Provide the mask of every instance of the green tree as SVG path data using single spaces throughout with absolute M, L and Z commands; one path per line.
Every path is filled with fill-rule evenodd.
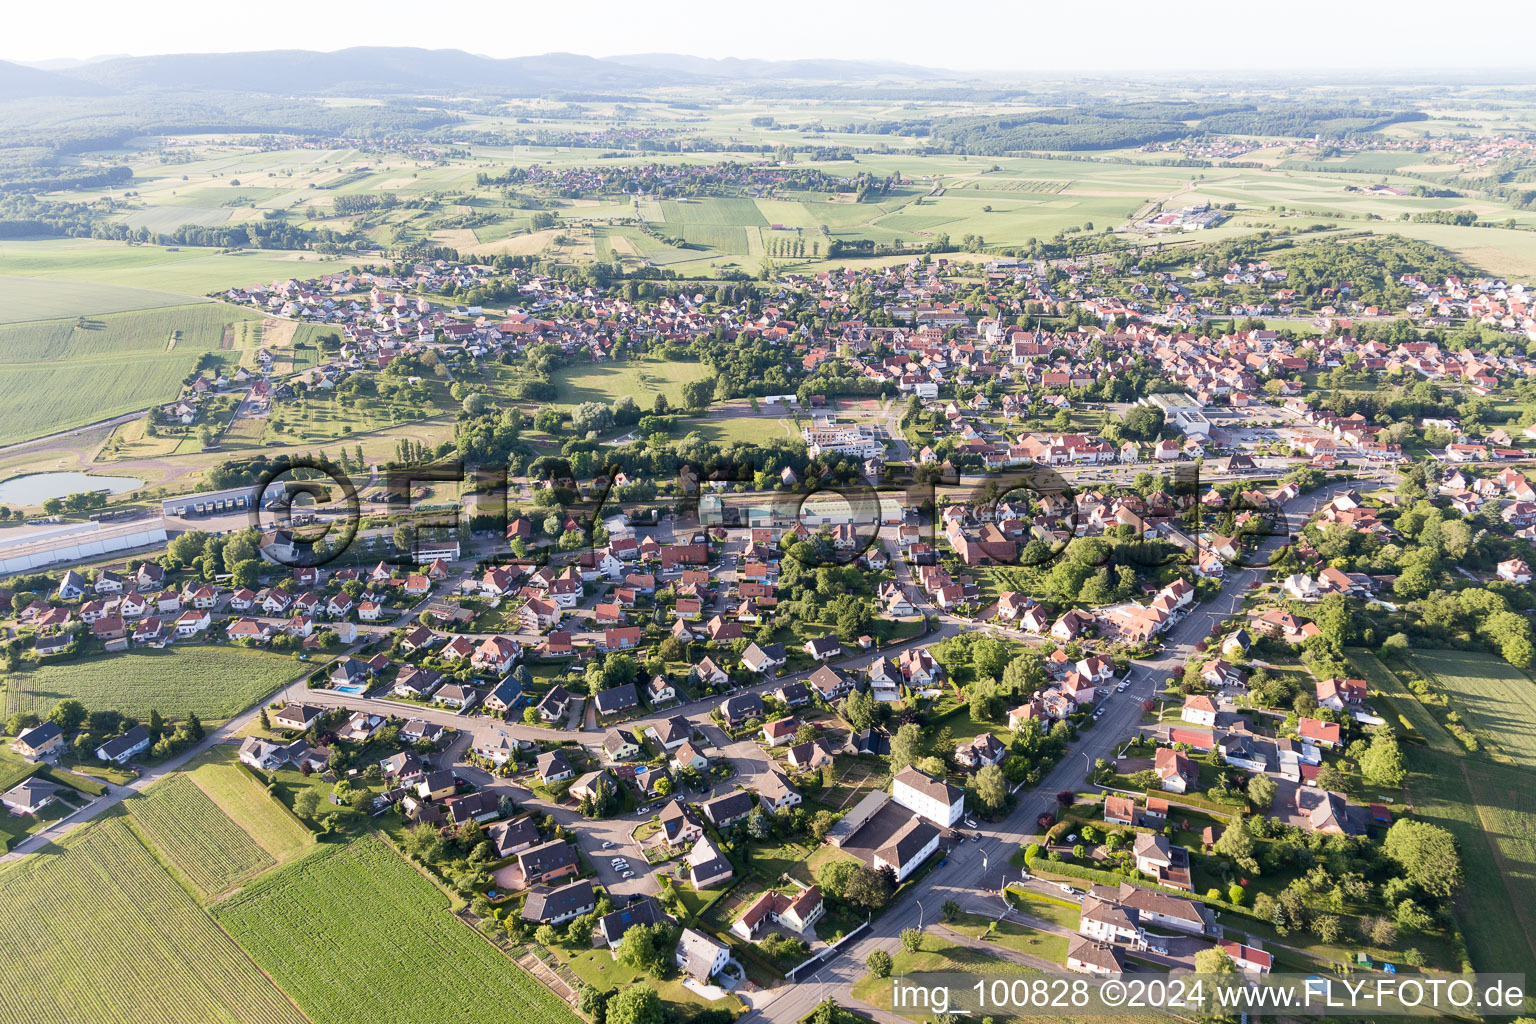
M 1278 792 L 1278 785 L 1266 775 L 1258 774 L 1249 781 L 1246 791 L 1251 806 L 1255 813 L 1262 814 L 1267 814 Z
M 905 928 L 900 933 L 900 941 L 903 949 L 909 953 L 917 953 L 922 947 L 923 934 L 918 928 Z
M 871 952 L 866 960 L 866 966 L 875 977 L 882 978 L 888 978 L 893 966 L 892 959 L 886 951 L 877 949 Z
M 647 925 L 635 925 L 625 931 L 615 951 L 615 956 L 621 963 L 642 971 L 656 979 L 664 977 L 668 968 L 668 954 L 672 945 L 671 929 L 662 923 Z
M 907 723 L 898 728 L 890 743 L 890 766 L 893 773 L 899 772 L 904 768 L 913 764 L 921 754 L 923 742 L 921 729 L 916 723 Z
M 1426 893 L 1443 900 L 1452 897 L 1463 880 L 1463 868 L 1454 836 L 1448 830 L 1436 825 L 1401 817 L 1388 831 L 1383 844 L 1384 853 L 1402 868 L 1406 877 Z
M 246 559 L 236 563 L 231 571 L 231 581 L 235 587 L 251 589 L 257 586 L 262 563 L 256 559 Z
M 67 698 L 58 702 L 49 714 L 48 720 L 56 724 L 66 733 L 72 732 L 79 728 L 85 722 L 88 713 L 84 705 L 78 700 L 71 698 Z
M 1251 874 L 1257 874 L 1260 868 L 1254 854 L 1253 840 L 1245 819 L 1241 816 L 1234 816 L 1217 841 L 1214 847 L 1215 852 L 1228 857 L 1242 870 Z
M 653 986 L 636 985 L 626 988 L 608 1002 L 606 1024 L 666 1024 L 667 1017 L 657 991 Z
M 1384 729 L 1375 734 L 1370 747 L 1360 759 L 1360 769 L 1363 776 L 1374 784 L 1389 787 L 1401 786 L 1407 775 L 1406 762 L 1395 738 Z
M 973 790 L 979 803 L 989 813 L 995 813 L 1005 806 L 1007 798 L 1007 784 L 1001 768 L 996 765 L 988 765 L 979 770 L 974 776 Z

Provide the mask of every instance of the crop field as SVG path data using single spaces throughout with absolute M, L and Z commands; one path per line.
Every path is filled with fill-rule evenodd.
M 194 368 L 202 354 L 219 349 L 226 325 L 256 315 L 230 306 L 202 303 L 137 311 L 0 325 L 0 443 L 19 440 L 141 409 L 175 398 L 184 376 Z
M 242 767 L 233 761 L 233 748 L 226 744 L 214 748 L 187 772 L 187 777 L 226 815 L 247 832 L 263 850 L 279 863 L 285 863 L 310 850 L 315 842 L 313 835 Z
M 1491 655 L 1482 652 L 1421 650 L 1414 653 L 1415 659 L 1442 684 L 1455 709 L 1461 711 L 1490 753 L 1525 767 L 1536 767 L 1536 686 L 1524 672 Z
M 1410 754 L 1411 773 L 1408 786 L 1415 818 L 1448 828 L 1458 840 L 1466 879 L 1457 900 L 1457 915 L 1474 969 L 1482 971 L 1536 972 L 1536 859 L 1536 800 L 1531 796 L 1528 773 L 1482 760 L 1417 749 Z
M 175 773 L 149 787 L 145 794 L 127 802 L 135 828 L 208 900 L 276 865 L 275 859 L 229 817 L 186 774 Z
M 657 394 L 664 394 L 674 408 L 682 404 L 682 384 L 710 376 L 709 368 L 697 362 L 668 362 L 646 359 L 577 364 L 558 369 L 552 376 L 560 392 L 560 401 L 571 406 L 592 400 L 608 404 L 624 395 L 632 396 L 643 411 L 652 409 Z
M 299 674 L 302 666 L 287 657 L 273 653 L 213 646 L 173 647 L 158 651 L 136 651 L 63 663 L 46 663 L 27 671 L 1 674 L 7 715 L 29 711 L 45 716 L 59 700 L 71 697 L 81 700 L 88 709 L 113 709 L 146 720 L 152 708 L 171 720 L 180 720 L 195 712 L 206 725 L 224 721 Z
M 0 277 L 0 323 L 15 323 L 64 317 L 85 316 L 182 305 L 197 301 L 183 294 L 96 283 L 38 278 Z
M 0 959 L 7 967 L 6 985 L 0 987 L 0 1024 L 145 1024 L 305 1024 L 305 1017 L 254 966 L 137 839 L 123 818 L 109 818 L 84 827 L 44 853 L 27 857 L 0 873 Z
M 282 250 L 248 250 L 225 252 L 211 248 L 150 246 L 95 239 L 50 239 L 0 242 L 0 274 L 105 283 L 198 296 L 235 286 L 318 275 L 347 267 L 342 258 Z
M 458 1024 L 575 1024 L 575 1015 L 549 991 L 451 913 L 446 896 L 376 837 L 365 837 L 345 846 L 333 846 L 262 878 L 213 908 L 214 917 L 317 1024 L 374 1021 L 454 1021 Z

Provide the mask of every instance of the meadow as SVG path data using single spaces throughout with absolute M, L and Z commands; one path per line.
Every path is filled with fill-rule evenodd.
M 549 991 L 507 959 L 502 952 L 451 914 L 446 896 L 377 837 L 368 836 L 345 846 L 335 845 L 263 877 L 213 908 L 214 917 L 317 1024 L 341 1024 L 353 1021 L 454 1021 L 463 1024 L 553 1024 L 576 1021 L 575 1015 Z
M 186 768 L 186 776 L 226 815 L 247 832 L 258 845 L 278 863 L 285 863 L 310 850 L 316 844 L 313 835 L 244 768 L 234 761 L 234 747 L 219 744 Z
M 178 873 L 185 877 L 206 901 L 275 866 L 276 861 L 210 799 L 187 774 L 175 773 L 149 787 L 144 794 L 126 802 L 135 830 L 151 845 L 158 850 Z
M 182 381 L 205 353 L 218 351 L 228 324 L 255 318 L 257 314 L 230 306 L 201 303 L 164 308 L 0 325 L 0 443 L 24 439 L 142 409 L 176 398 Z
M 1441 689 L 1450 697 L 1452 708 L 1460 711 L 1491 756 L 1528 768 L 1536 766 L 1536 686 L 1525 673 L 1494 656 L 1483 652 L 1420 650 L 1414 652 L 1414 659 L 1441 684 Z
M 7 967 L 6 985 L 0 987 L 0 1021 L 4 1024 L 144 1024 L 305 1024 L 305 1017 L 267 980 L 138 840 L 122 817 L 91 823 L 44 852 L 26 858 L 0 871 L 0 959 Z
M 668 362 L 650 359 L 630 360 L 597 363 L 579 363 L 558 369 L 551 377 L 559 390 L 561 402 L 570 406 L 594 400 L 608 405 L 621 396 L 632 396 L 643 411 L 651 411 L 657 395 L 664 394 L 674 409 L 682 405 L 682 386 L 690 381 L 703 379 L 711 375 L 711 371 L 699 362 Z
M 305 670 L 289 657 L 268 652 L 222 646 L 175 646 L 157 651 L 133 651 L 69 662 L 47 663 L 22 671 L 0 675 L 7 715 L 29 711 L 45 716 L 61 700 L 72 696 L 93 710 L 113 709 L 145 720 L 153 708 L 169 719 L 180 720 L 195 712 L 206 725 L 226 720 Z
M 1536 889 L 1530 884 L 1536 869 L 1536 803 L 1531 797 L 1527 773 L 1475 758 L 1424 750 L 1411 751 L 1408 790 L 1415 818 L 1449 829 L 1457 838 L 1466 877 L 1455 907 L 1473 967 L 1479 971 L 1536 973 Z
M 1387 666 L 1372 652 L 1359 648 L 1352 648 L 1346 651 L 1347 658 L 1370 686 L 1386 710 L 1395 715 L 1397 720 L 1389 722 L 1407 738 L 1426 743 L 1432 748 L 1443 753 L 1456 754 L 1461 748 L 1429 712 Z

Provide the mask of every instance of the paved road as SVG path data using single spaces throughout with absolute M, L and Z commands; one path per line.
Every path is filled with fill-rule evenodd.
M 1264 570 L 1247 569 L 1230 575 L 1218 597 L 1195 608 L 1169 632 L 1159 656 L 1133 664 L 1128 691 L 1107 698 L 1104 714 L 1038 786 L 1024 794 L 1005 821 L 982 828 L 982 841 L 961 843 L 950 855 L 947 867 L 935 870 L 875 922 L 872 928 L 802 983 L 782 986 L 763 995 L 745 1021 L 749 1024 L 796 1022 L 825 998 L 850 999 L 849 987 L 865 974 L 864 961 L 873 949 L 893 950 L 903 929 L 936 922 L 943 901 L 1003 887 L 1011 871 L 1007 858 L 1036 835 L 1035 818 L 1049 808 L 1056 792 L 1078 786 L 1097 757 L 1111 757 L 1116 746 L 1140 722 L 1142 703 L 1193 654 L 1194 644 L 1209 635 L 1214 624 L 1240 608 L 1243 596 Z M 582 819 L 581 845 L 598 869 L 600 879 L 622 893 L 655 891 L 654 880 L 637 848 L 626 840 L 633 819 L 594 823 Z M 32 851 L 92 818 L 215 744 L 229 740 L 273 698 L 267 698 L 207 735 L 199 744 L 124 787 L 117 787 L 75 817 L 23 842 L 4 857 L 5 861 Z M 478 721 L 439 709 L 401 705 L 399 713 L 471 732 L 476 728 L 496 727 L 519 739 L 550 740 L 560 731 L 514 723 Z M 863 667 L 879 655 L 893 655 L 911 646 L 930 644 L 976 625 L 944 615 L 936 631 L 884 649 L 835 662 L 847 671 Z M 277 698 L 376 711 L 388 705 L 327 690 L 307 690 L 301 677 L 280 691 Z M 580 817 L 574 811 L 545 804 L 517 785 L 462 765 L 460 771 L 475 783 L 512 790 L 515 798 L 567 823 Z M 722 698 L 717 696 L 676 707 L 625 726 L 641 729 L 651 722 L 681 714 L 701 724 Z M 1347 484 L 1335 484 L 1287 503 L 1286 514 L 1308 516 Z M 601 842 L 610 840 L 626 851 L 637 878 L 620 880 L 608 862 L 615 851 L 601 851 Z M 761 693 L 810 675 L 808 671 L 754 684 L 749 689 Z M 462 736 L 449 748 L 451 760 L 468 746 L 468 736 Z M 756 752 L 742 757 L 750 769 L 766 756 Z M 1278 536 L 1266 542 L 1272 548 L 1284 540 Z
M 1194 654 L 1194 644 L 1208 636 L 1215 623 L 1237 611 L 1252 582 L 1261 577 L 1262 569 L 1232 573 L 1218 597 L 1191 610 L 1166 636 L 1164 650 L 1155 658 L 1136 662 L 1129 675 L 1131 684 L 1127 691 L 1107 698 L 1104 717 L 1083 735 L 1058 765 L 1033 790 L 1025 792 L 1005 821 L 982 828 L 982 841 L 957 845 L 944 868 L 933 870 L 898 903 L 875 920 L 871 929 L 846 946 L 816 974 L 801 983 L 781 986 L 769 1001 L 759 1003 L 742 1024 L 793 1024 L 829 997 L 845 1004 L 851 997 L 849 987 L 865 975 L 864 959 L 877 948 L 895 952 L 902 929 L 935 923 L 946 899 L 970 897 L 980 890 L 999 889 L 1010 877 L 1019 878 L 1007 858 L 1037 835 L 1036 817 L 1053 806 L 1055 793 L 1078 786 L 1097 757 L 1112 757 L 1115 747 L 1141 722 L 1141 701 L 1161 689 L 1161 682 Z M 1287 515 L 1309 515 L 1347 485 L 1337 484 L 1295 499 L 1286 506 Z M 1277 537 L 1266 542 L 1271 550 L 1284 540 Z

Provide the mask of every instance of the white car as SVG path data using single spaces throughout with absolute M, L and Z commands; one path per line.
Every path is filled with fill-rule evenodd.
M 624 879 L 629 879 L 634 877 L 634 872 L 627 870 L 622 873 L 621 877 Z
M 964 822 L 966 826 L 974 829 L 978 827 L 977 821 L 973 818 L 965 818 Z
M 615 844 L 611 841 L 605 841 L 601 844 L 603 849 L 608 849 L 612 848 Z

